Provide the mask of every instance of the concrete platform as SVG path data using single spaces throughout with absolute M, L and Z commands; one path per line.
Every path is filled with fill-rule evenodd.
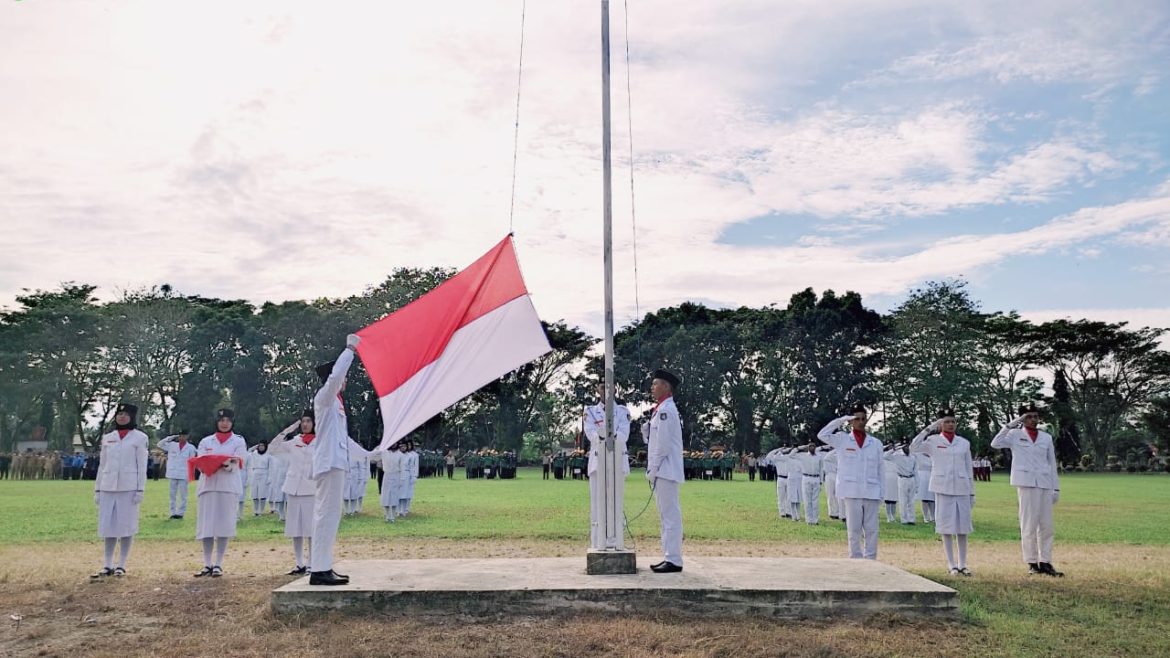
M 958 612 L 957 591 L 891 566 L 868 560 L 824 559 L 688 557 L 682 574 L 653 574 L 649 569 L 651 558 L 639 559 L 636 575 L 586 576 L 584 558 L 375 560 L 338 562 L 335 569 L 352 577 L 349 585 L 337 587 L 309 587 L 307 576 L 273 591 L 272 608 L 276 614 L 297 614 L 335 610 L 356 613 L 496 615 L 501 614 L 532 614 L 594 610 L 644 614 L 656 610 L 687 614 L 743 614 L 787 618 L 857 617 L 886 612 L 913 615 L 952 615 Z

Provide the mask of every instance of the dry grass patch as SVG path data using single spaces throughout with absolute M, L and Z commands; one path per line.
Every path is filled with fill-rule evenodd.
M 336 614 L 276 618 L 269 611 L 270 590 L 286 582 L 291 552 L 285 542 L 240 542 L 229 548 L 225 579 L 194 579 L 189 576 L 200 564 L 199 546 L 193 542 L 142 542 L 135 546 L 127 579 L 89 583 L 86 577 L 101 556 L 97 543 L 0 548 L 0 655 L 7 656 L 270 656 L 574 656 L 911 656 L 1083 655 L 1166 654 L 1170 632 L 1170 552 L 1169 548 L 1115 545 L 1058 546 L 1059 565 L 1071 574 L 1063 580 L 1034 580 L 1024 575 L 1017 546 L 1000 543 L 971 546 L 975 579 L 945 579 L 939 544 L 888 543 L 882 546 L 881 559 L 960 589 L 966 621 L 946 622 L 890 616 L 843 622 L 793 622 L 744 617 L 696 618 L 653 609 L 626 616 L 600 613 L 562 614 L 525 617 L 383 616 L 352 617 Z M 392 542 L 344 539 L 338 547 L 339 558 L 580 557 L 584 563 L 584 548 L 575 542 L 400 539 Z M 844 547 L 826 553 L 825 546 L 755 542 L 688 542 L 686 549 L 693 555 L 837 557 Z M 7 616 L 23 615 L 19 627 Z

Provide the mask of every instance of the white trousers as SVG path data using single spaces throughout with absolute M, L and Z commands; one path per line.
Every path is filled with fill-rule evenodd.
M 828 513 L 831 518 L 840 518 L 840 509 L 839 501 L 836 495 L 836 473 L 827 473 L 824 482 L 828 507 Z
M 802 495 L 804 503 L 805 515 L 805 519 L 808 524 L 815 524 L 819 523 L 820 502 L 820 496 L 821 484 L 818 478 L 810 477 L 803 477 L 802 488 Z
M 679 497 L 679 491 L 680 483 L 658 478 L 655 481 L 655 497 L 660 519 L 661 533 L 661 545 L 665 560 L 678 566 L 683 566 L 681 551 L 682 547 L 683 531 L 681 507 Z
M 342 493 L 344 488 L 346 471 L 342 469 L 333 469 L 315 478 L 316 488 L 314 503 L 314 513 L 310 555 L 310 570 L 315 573 L 332 570 L 333 558 L 333 550 L 342 513 L 341 505 Z
M 189 485 L 187 479 L 177 479 L 173 478 L 169 479 L 170 505 L 170 511 L 171 515 L 177 515 L 181 516 L 185 514 L 187 505 Z
M 878 530 L 879 525 L 878 516 L 878 509 L 884 503 L 880 500 L 874 499 L 844 498 L 842 500 L 847 518 L 846 522 L 850 559 L 856 559 L 863 558 L 876 560 L 877 554 Z
M 1042 562 L 1051 564 L 1054 534 L 1053 515 L 1053 490 L 1033 487 L 1017 487 L 1019 506 L 1019 516 L 1021 532 L 1021 544 L 1024 561 L 1029 564 Z
M 900 519 L 902 523 L 915 523 L 916 519 L 914 500 L 917 494 L 918 490 L 917 482 L 915 477 L 908 478 L 899 476 L 898 489 L 898 500 L 900 515 Z
M 783 476 L 777 476 L 776 483 L 778 507 L 780 516 L 785 516 L 790 515 L 791 511 L 789 508 L 787 492 L 787 479 Z

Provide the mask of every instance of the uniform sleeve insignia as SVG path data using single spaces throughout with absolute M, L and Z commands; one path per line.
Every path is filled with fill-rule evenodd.
M 660 415 L 660 419 L 662 420 L 666 420 L 668 416 L 666 412 L 662 412 Z

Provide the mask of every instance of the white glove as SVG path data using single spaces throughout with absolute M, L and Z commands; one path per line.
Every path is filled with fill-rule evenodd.
M 225 461 L 221 468 L 223 470 L 226 472 L 233 472 L 235 469 L 235 460 L 229 460 Z
M 1024 416 L 1020 415 L 1009 423 L 1008 426 L 1012 428 L 1018 428 L 1023 426 Z
M 646 472 L 646 477 L 648 481 L 653 482 L 656 478 L 656 472 L 648 470 Z
M 649 437 L 650 429 L 649 422 L 641 424 L 640 431 L 644 440 L 647 440 Z
M 940 430 L 941 424 L 941 420 L 936 420 L 930 424 L 927 428 L 928 432 L 936 432 Z
M 1053 498 L 1052 502 L 1055 506 L 1059 501 L 1060 493 L 1059 495 L 1059 490 L 1054 490 L 1053 493 Z
M 100 492 L 96 491 L 94 493 L 94 501 L 95 505 L 100 505 Z
M 354 351 L 361 341 L 361 338 L 355 334 L 351 334 L 346 337 L 346 348 Z
M 131 500 L 133 504 L 140 504 L 144 497 L 144 492 L 140 491 L 135 491 L 132 496 Z
M 300 426 L 300 421 L 298 420 L 292 423 L 282 431 L 282 435 L 287 436 L 298 430 Z
M 973 493 L 970 498 L 970 503 L 972 508 L 976 507 L 975 506 L 976 501 L 976 497 Z

